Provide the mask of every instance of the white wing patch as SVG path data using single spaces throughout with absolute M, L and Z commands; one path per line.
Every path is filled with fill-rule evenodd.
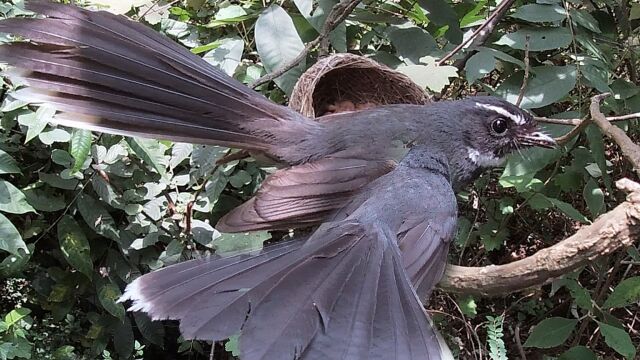
M 510 112 L 504 108 L 498 106 L 480 103 L 476 102 L 476 107 L 482 108 L 491 111 L 506 117 L 513 121 L 518 125 L 522 125 L 526 123 L 526 119 L 520 114 L 514 114 Z

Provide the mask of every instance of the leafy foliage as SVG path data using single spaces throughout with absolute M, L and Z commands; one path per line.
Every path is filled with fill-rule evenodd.
M 227 252 L 259 247 L 277 233 L 221 234 L 213 227 L 219 217 L 250 196 L 271 170 L 252 160 L 237 160 L 219 167 L 214 164 L 231 149 L 158 140 L 104 135 L 50 125 L 55 109 L 26 104 L 11 95 L 20 84 L 5 84 L 0 113 L 0 272 L 4 279 L 0 328 L 0 359 L 151 358 L 166 354 L 173 358 L 208 359 L 210 344 L 182 340 L 174 323 L 154 322 L 142 314 L 124 312 L 124 305 L 114 302 L 125 285 L 141 274 L 212 251 Z M 451 98 L 485 92 L 516 102 L 525 76 L 524 50 L 528 47 L 530 67 L 522 105 L 540 116 L 579 118 L 586 116 L 589 96 L 606 90 L 615 93 L 602 107 L 607 114 L 616 115 L 640 111 L 640 87 L 637 78 L 639 4 L 618 2 L 517 1 L 483 45 L 456 53 L 457 67 L 435 63 L 489 16 L 495 1 L 404 0 L 396 1 L 365 1 L 329 34 L 330 51 L 360 53 L 403 72 L 429 91 Z M 560 240 L 613 207 L 622 197 L 612 188 L 612 181 L 633 171 L 594 125 L 588 127 L 555 151 L 532 149 L 512 156 L 501 173 L 488 174 L 460 196 L 460 231 L 450 259 L 456 263 L 478 266 L 517 260 Z M 435 295 L 435 306 L 450 314 L 462 313 L 462 319 L 443 322 L 441 328 L 462 360 L 488 353 L 492 359 L 513 358 L 518 350 L 512 331 L 520 323 L 527 353 L 570 359 L 624 356 L 632 359 L 640 341 L 633 316 L 638 310 L 640 252 L 633 248 L 566 276 L 523 298 L 515 294 L 501 300 L 461 297 L 455 306 L 442 294 Z M 190 0 L 174 2 L 97 0 L 90 2 L 118 14 L 126 14 L 167 35 L 240 81 L 249 83 L 296 57 L 305 44 L 317 37 L 335 0 L 279 2 Z M 319 53 L 316 49 L 298 65 L 272 83 L 257 88 L 275 102 L 284 102 L 302 71 L 316 61 Z M 2 17 L 27 15 L 20 0 L 0 2 Z M 617 123 L 637 141 L 640 133 L 637 120 Z M 568 133 L 571 127 L 550 124 L 545 129 L 556 137 Z M 237 354 L 237 338 L 214 350 Z M 479 327 L 487 336 L 473 334 Z M 11 39 L 0 35 L 2 43 Z

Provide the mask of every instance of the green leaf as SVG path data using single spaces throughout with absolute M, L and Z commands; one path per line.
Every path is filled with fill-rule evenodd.
M 582 346 L 576 346 L 561 354 L 558 360 L 597 360 L 597 357 L 595 353 L 586 347 Z
M 185 143 L 175 143 L 171 149 L 171 158 L 169 164 L 170 169 L 174 169 L 176 167 L 186 159 L 188 159 L 191 154 L 193 150 L 193 144 Z
M 139 312 L 134 312 L 133 315 L 137 329 L 138 329 L 144 338 L 153 344 L 160 346 L 162 346 L 164 341 L 164 327 L 161 322 L 156 321 L 152 321 L 149 316 L 145 313 Z
M 614 289 L 611 295 L 607 299 L 602 307 L 609 308 L 618 308 L 633 304 L 640 301 L 640 276 L 636 277 L 630 277 L 620 282 Z
M 209 247 L 213 247 L 213 242 L 222 235 L 209 224 L 205 222 L 200 220 L 194 219 L 192 222 L 192 232 L 194 240 L 199 243 L 205 246 Z
M 527 339 L 524 345 L 526 347 L 549 348 L 561 345 L 565 342 L 573 331 L 579 320 L 556 317 L 552 317 L 543 320 L 533 328 L 531 335 Z
M 564 20 L 566 17 L 566 13 L 564 8 L 558 4 L 545 5 L 541 4 L 528 4 L 518 7 L 516 10 L 511 16 L 512 17 L 531 22 L 543 23 L 546 22 L 555 22 Z
M 461 311 L 463 314 L 472 318 L 476 316 L 477 314 L 477 305 L 474 299 L 471 295 L 468 295 L 457 299 L 457 301 Z
M 244 48 L 244 42 L 240 37 L 234 36 L 236 37 L 225 38 L 219 40 L 220 45 L 214 49 L 206 53 L 203 57 L 204 60 L 224 71 L 228 75 L 232 77 L 241 60 Z
M 104 308 L 108 312 L 115 317 L 121 320 L 125 319 L 125 310 L 123 305 L 117 302 L 122 294 L 119 289 L 115 284 L 109 282 L 102 285 L 98 291 L 98 299 L 100 303 Z
M 20 249 L 24 253 L 29 253 L 27 246 L 23 240 L 20 234 L 13 224 L 2 214 L 0 212 L 0 249 L 4 250 L 16 256 L 22 256 Z
M 34 208 L 28 203 L 26 197 L 21 191 L 8 181 L 0 180 L 0 211 L 16 214 L 21 214 L 29 212 L 36 212 Z
M 55 114 L 55 109 L 48 106 L 40 106 L 35 113 L 31 113 L 23 115 L 18 116 L 18 122 L 22 125 L 28 127 L 25 143 L 29 142 L 31 140 L 40 134 L 45 128 L 48 123 L 52 118 Z
M 521 50 L 525 50 L 526 37 L 529 36 L 529 51 L 541 51 L 564 48 L 570 45 L 572 40 L 572 36 L 570 30 L 564 27 L 556 28 L 546 28 L 530 28 L 518 30 L 514 32 L 505 34 L 497 41 L 493 44 L 509 46 L 514 49 Z
M 126 143 L 130 146 L 134 153 L 150 166 L 156 170 L 159 174 L 164 175 L 166 172 L 166 165 L 164 155 L 164 147 L 157 140 L 138 138 L 126 138 Z
M 26 197 L 29 204 L 33 206 L 37 211 L 51 212 L 58 211 L 65 208 L 67 205 L 63 196 L 56 195 L 52 192 L 34 188 L 32 188 L 23 192 Z
M 540 66 L 531 68 L 532 76 L 528 82 L 521 105 L 525 109 L 537 108 L 549 105 L 562 99 L 576 86 L 576 66 Z M 523 73 L 519 72 L 506 79 L 496 90 L 496 94 L 504 98 L 510 102 L 515 103 L 518 97 L 522 83 Z
M 448 26 L 446 36 L 449 41 L 455 44 L 461 43 L 463 38 L 463 34 L 461 30 L 457 13 L 449 2 L 444 0 L 418 0 L 418 4 L 424 9 L 428 11 L 427 18 L 438 26 Z
M 574 279 L 569 278 L 565 278 L 557 281 L 558 286 L 565 286 L 570 292 L 572 297 L 578 306 L 586 310 L 591 310 L 593 307 L 593 301 L 588 290 L 583 287 Z
M 624 330 L 598 321 L 597 322 L 600 328 L 600 331 L 604 338 L 607 345 L 623 356 L 628 359 L 634 359 L 636 354 L 636 350 L 630 337 L 628 333 Z
M 115 328 L 114 335 L 114 346 L 118 354 L 120 359 L 129 359 L 134 351 L 135 341 L 132 325 L 130 319 L 125 317 L 126 318 L 120 319 L 123 321 Z
M 229 183 L 234 187 L 239 189 L 240 188 L 251 183 L 252 179 L 251 175 L 246 171 L 244 170 L 239 170 L 231 176 L 229 178 Z
M 240 356 L 239 343 L 239 337 L 238 335 L 234 335 L 229 338 L 229 339 L 225 344 L 225 350 L 232 353 L 233 356 Z
M 6 315 L 4 320 L 5 324 L 9 327 L 11 327 L 27 316 L 31 313 L 31 310 L 23 307 L 24 308 L 18 308 L 11 311 Z
M 114 219 L 102 204 L 87 194 L 81 194 L 77 201 L 78 209 L 86 223 L 97 233 L 110 239 L 120 243 L 120 234 Z
M 495 69 L 496 63 L 496 59 L 491 53 L 487 52 L 480 51 L 475 54 L 469 58 L 466 64 L 465 68 L 467 81 L 471 83 L 485 76 Z
M 49 131 L 39 133 L 39 138 L 41 142 L 47 145 L 51 145 L 55 142 L 69 142 L 71 137 L 70 133 L 67 131 L 59 128 L 55 128 Z
M 255 37 L 256 47 L 263 63 L 268 72 L 272 72 L 278 69 L 298 56 L 305 47 L 297 32 L 290 16 L 280 7 L 274 4 L 265 10 L 258 18 L 255 25 Z M 276 84 L 287 94 L 291 94 L 293 87 L 305 68 L 305 62 L 304 60 L 299 64 L 275 80 Z
M 271 238 L 271 235 L 265 231 L 256 231 L 258 232 L 242 233 L 226 233 L 216 238 L 213 243 L 216 249 L 216 253 L 225 256 L 243 252 L 253 251 L 261 249 L 263 242 Z
M 14 277 L 24 270 L 30 259 L 32 254 L 35 247 L 33 244 L 27 245 L 27 250 L 20 250 L 20 255 L 11 254 L 4 258 L 0 264 L 0 277 L 5 278 Z M 2 225 L 0 220 L 0 236 L 2 236 L 1 229 Z M 2 243 L 0 240 L 0 244 Z
M 594 180 L 591 178 L 585 185 L 583 192 L 583 196 L 589 210 L 594 218 L 601 214 L 604 210 L 605 203 L 604 202 L 604 193 Z
M 93 271 L 93 266 L 91 258 L 89 242 L 76 221 L 70 215 L 64 215 L 58 224 L 57 229 L 58 237 L 61 251 L 69 264 L 91 279 Z
M 554 198 L 548 198 L 551 203 L 562 212 L 569 217 L 582 223 L 590 223 L 590 221 L 576 209 L 570 204 L 559 200 Z
M 17 162 L 13 157 L 4 151 L 0 149 L 0 174 L 20 173 L 21 172 Z
M 450 83 L 449 78 L 458 77 L 457 68 L 453 66 L 446 66 L 448 65 L 438 66 L 432 62 L 427 65 L 411 65 L 398 67 L 396 70 L 408 76 L 421 87 L 430 89 L 436 92 L 440 92 L 444 87 Z
M 598 22 L 587 10 L 581 9 L 570 9 L 570 16 L 573 21 L 583 27 L 593 32 L 597 33 L 601 33 Z
M 71 136 L 70 148 L 69 152 L 74 159 L 74 164 L 72 168 L 72 172 L 76 172 L 80 170 L 85 162 L 90 152 L 91 146 L 91 142 L 92 138 L 91 131 L 87 130 L 79 129 L 74 129 Z
M 431 35 L 422 29 L 417 27 L 402 28 L 398 27 L 391 27 L 388 36 L 396 51 L 396 55 L 408 64 L 418 64 L 421 58 L 431 54 L 435 50 L 437 50 L 437 44 Z

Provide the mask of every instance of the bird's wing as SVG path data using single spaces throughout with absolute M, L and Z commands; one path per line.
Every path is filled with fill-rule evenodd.
M 426 360 L 441 359 L 441 349 L 434 330 L 403 269 L 403 261 L 393 234 L 376 224 L 361 224 L 342 221 L 336 224 L 325 224 L 306 243 L 294 242 L 265 249 L 263 253 L 255 257 L 238 256 L 228 259 L 197 260 L 172 266 L 137 278 L 127 289 L 123 298 L 135 301 L 132 309 L 146 311 L 154 318 L 179 319 L 182 333 L 187 338 L 208 339 L 223 339 L 239 331 L 241 355 L 244 360 L 265 359 L 373 359 Z
M 12 80 L 30 85 L 14 93 L 16 97 L 30 102 L 51 104 L 61 112 L 56 118 L 59 123 L 70 126 L 128 135 L 165 138 L 178 141 L 213 144 L 267 151 L 273 143 L 283 139 L 274 136 L 279 128 L 288 134 L 307 131 L 316 124 L 285 107 L 275 104 L 222 72 L 160 33 L 141 24 L 103 11 L 93 12 L 73 6 L 37 0 L 27 2 L 26 8 L 47 17 L 41 18 L 11 18 L 0 21 L 0 31 L 24 37 L 29 42 L 15 42 L 0 46 L 0 60 L 18 68 L 7 73 Z
M 402 254 L 403 265 L 420 299 L 425 300 L 429 297 L 431 291 L 440 280 L 443 274 L 447 260 L 447 256 L 450 244 L 455 235 L 457 220 L 457 209 L 456 200 L 451 189 L 441 189 L 437 196 L 446 197 L 439 201 L 438 210 L 429 214 L 405 219 L 398 232 L 398 244 Z
M 267 178 L 253 198 L 233 210 L 220 219 L 216 228 L 224 232 L 241 232 L 257 230 L 269 230 L 293 228 L 316 224 L 322 221 L 330 214 L 344 205 L 354 193 L 372 180 L 383 175 L 393 169 L 395 162 L 387 160 L 349 156 L 334 155 L 308 163 L 278 170 Z

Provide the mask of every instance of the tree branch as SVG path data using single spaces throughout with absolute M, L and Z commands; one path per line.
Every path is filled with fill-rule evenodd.
M 572 236 L 527 258 L 507 264 L 482 267 L 465 267 L 449 265 L 439 287 L 445 291 L 486 296 L 499 296 L 545 284 L 598 258 L 630 245 L 640 238 L 640 184 L 622 178 L 616 183 L 617 187 L 630 193 L 625 201 L 609 212 L 600 216 L 593 224 L 583 227 Z
M 254 88 L 277 78 L 299 64 L 304 59 L 305 59 L 309 51 L 310 51 L 324 41 L 335 28 L 346 19 L 346 18 L 360 2 L 360 0 L 342 0 L 335 5 L 334 5 L 328 15 L 318 36 L 318 37 L 306 44 L 304 48 L 297 56 L 274 71 L 269 73 L 262 77 L 250 83 L 249 87 Z
M 442 65 L 453 57 L 457 53 L 464 48 L 469 42 L 473 41 L 469 47 L 472 48 L 481 46 L 484 44 L 499 22 L 504 16 L 515 0 L 505 0 L 498 5 L 493 13 L 489 16 L 487 20 L 474 31 L 471 36 L 464 41 L 437 62 L 438 66 Z M 463 68 L 472 53 L 471 51 L 461 59 L 455 62 L 453 65 L 459 69 Z
M 591 102 L 590 111 L 593 122 L 604 132 L 602 133 L 617 143 L 625 157 L 633 166 L 636 172 L 640 175 L 640 147 L 632 141 L 622 129 L 611 124 L 600 110 L 600 102 L 605 98 L 611 95 L 610 93 L 604 93 L 604 94 L 593 96 Z
M 539 122 L 563 125 L 567 125 L 576 126 L 580 124 L 583 120 L 578 118 L 570 119 L 560 119 L 544 117 L 534 117 L 535 120 Z M 606 117 L 606 120 L 610 122 L 622 121 L 640 118 L 640 112 L 629 114 L 617 116 Z

